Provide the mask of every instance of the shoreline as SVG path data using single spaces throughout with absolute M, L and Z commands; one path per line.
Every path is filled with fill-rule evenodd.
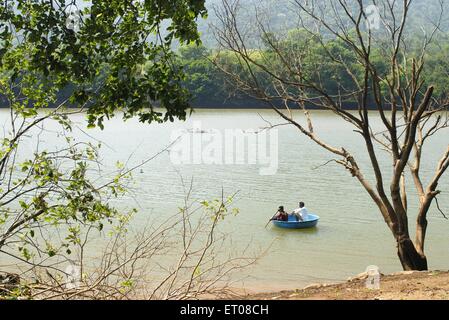
M 381 274 L 380 277 L 379 289 L 370 289 L 366 287 L 367 273 L 362 273 L 350 278 L 345 281 L 334 283 L 322 283 L 312 284 L 296 290 L 286 290 L 266 292 L 261 291 L 253 293 L 246 289 L 239 289 L 231 299 L 242 300 L 430 300 L 449 300 L 449 271 L 434 270 L 432 271 L 403 271 L 385 275 Z

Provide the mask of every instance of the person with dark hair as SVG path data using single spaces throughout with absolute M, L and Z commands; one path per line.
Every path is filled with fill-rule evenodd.
M 297 221 L 301 220 L 302 221 L 307 220 L 308 216 L 308 211 L 306 207 L 305 206 L 304 202 L 299 202 L 299 208 L 295 209 L 292 213 L 292 215 L 294 215 Z
M 271 220 L 288 221 L 288 215 L 285 211 L 283 206 L 279 206 L 277 213 L 275 215 Z

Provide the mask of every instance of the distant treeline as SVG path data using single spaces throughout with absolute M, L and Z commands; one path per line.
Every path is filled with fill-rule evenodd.
M 245 81 L 251 78 L 244 64 L 232 52 L 207 48 L 203 46 L 191 45 L 178 48 L 176 60 L 176 67 L 183 69 L 185 74 L 184 85 L 191 96 L 191 105 L 195 108 L 270 108 L 268 104 L 249 95 L 235 86 L 217 65 L 219 65 Z M 363 80 L 363 68 L 352 50 L 339 39 L 327 39 L 324 48 L 322 42 L 317 39 L 311 39 L 308 33 L 300 29 L 292 29 L 282 38 L 270 34 L 271 39 L 265 39 L 267 43 L 276 43 L 277 49 L 282 51 L 287 58 L 293 59 L 301 56 L 301 72 L 309 79 L 313 79 L 330 95 L 338 95 L 343 91 L 348 92 L 357 91 L 353 77 Z M 449 42 L 446 35 L 437 40 L 428 48 L 424 58 L 426 62 L 423 71 L 425 81 L 423 88 L 427 85 L 435 85 L 435 97 L 447 97 L 449 92 Z M 279 68 L 277 72 L 284 74 L 290 72 L 279 62 L 279 58 L 270 45 L 266 45 L 265 48 L 252 49 L 251 53 L 256 60 L 260 60 L 261 64 L 269 62 L 271 67 Z M 371 60 L 381 71 L 383 77 L 387 78 L 389 73 L 389 61 L 381 47 L 372 49 Z M 413 58 L 418 59 L 421 53 L 420 49 L 421 39 L 417 35 L 410 43 L 404 63 L 412 63 Z M 254 70 L 258 81 L 269 92 L 274 90 L 270 77 L 261 70 Z M 352 95 L 342 100 L 346 109 L 357 109 L 357 99 Z M 58 94 L 58 101 L 62 101 L 73 92 L 74 86 L 68 86 Z M 344 67 L 330 58 L 329 53 L 344 60 L 351 73 Z M 8 107 L 8 103 L 0 93 L 0 107 Z M 136 70 L 136 78 L 145 70 L 145 66 L 141 66 L 140 70 Z M 383 90 L 386 98 L 388 97 L 386 84 Z M 282 105 L 283 101 L 273 100 L 275 104 Z M 297 93 L 295 88 L 291 87 L 293 97 Z M 402 81 L 406 81 L 408 75 L 404 73 Z M 107 66 L 105 72 L 100 77 L 107 76 Z
M 218 52 L 214 49 L 193 45 L 179 48 L 178 53 L 178 65 L 183 68 L 186 74 L 185 85 L 193 97 L 192 101 L 193 107 L 230 108 L 262 108 L 270 106 L 247 95 L 233 85 L 216 64 L 229 70 L 243 80 L 251 80 L 248 71 L 235 54 L 225 51 Z M 322 39 L 312 39 L 308 33 L 300 29 L 292 29 L 285 37 L 281 38 L 274 34 L 269 36 L 273 38 L 265 40 L 276 44 L 277 49 L 282 51 L 286 58 L 294 59 L 301 55 L 301 65 L 303 76 L 312 79 L 324 89 L 327 94 L 336 96 L 343 93 L 358 91 L 353 76 L 363 83 L 363 68 L 354 51 L 339 39 L 327 39 L 323 46 Z M 431 84 L 435 86 L 435 97 L 447 96 L 449 91 L 449 46 L 448 35 L 444 35 L 429 46 L 424 57 L 425 62 L 423 91 L 426 86 Z M 281 62 L 269 44 L 264 48 L 251 50 L 252 57 L 262 64 L 269 64 L 271 68 L 279 68 L 277 72 L 284 75 L 289 72 Z M 390 71 L 390 64 L 386 55 L 381 46 L 372 48 L 371 60 L 382 73 L 382 78 L 388 78 Z M 409 40 L 407 57 L 404 57 L 404 63 L 413 63 L 413 59 L 420 59 L 422 39 L 417 35 Z M 259 83 L 263 84 L 264 88 L 269 91 L 274 91 L 270 78 L 264 71 L 255 69 L 255 74 Z M 344 106 L 349 109 L 357 108 L 357 97 L 350 96 L 344 100 Z M 330 58 L 329 54 L 343 60 L 348 69 Z M 384 97 L 388 97 L 387 86 L 385 82 L 383 89 Z M 406 81 L 409 75 L 404 74 L 401 81 Z M 291 87 L 293 97 L 296 89 Z M 309 96 L 314 96 L 311 91 Z

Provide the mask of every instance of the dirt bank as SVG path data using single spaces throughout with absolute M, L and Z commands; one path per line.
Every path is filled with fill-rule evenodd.
M 335 284 L 321 284 L 311 285 L 304 288 L 293 291 L 282 291 L 269 293 L 249 294 L 243 297 L 243 299 L 259 299 L 268 300 L 272 299 L 287 300 L 316 299 L 332 300 L 349 299 L 363 300 L 368 299 L 392 299 L 396 300 L 409 299 L 449 299 L 449 271 L 428 271 L 424 272 L 403 272 L 380 276 L 380 289 L 369 289 L 365 286 L 367 274 L 361 274 L 343 283 Z

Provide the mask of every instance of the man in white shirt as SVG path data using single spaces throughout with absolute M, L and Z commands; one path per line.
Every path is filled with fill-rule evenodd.
M 308 219 L 308 211 L 305 207 L 304 201 L 299 203 L 299 208 L 295 209 L 292 213 L 295 217 L 298 222 L 300 220 L 303 221 Z

